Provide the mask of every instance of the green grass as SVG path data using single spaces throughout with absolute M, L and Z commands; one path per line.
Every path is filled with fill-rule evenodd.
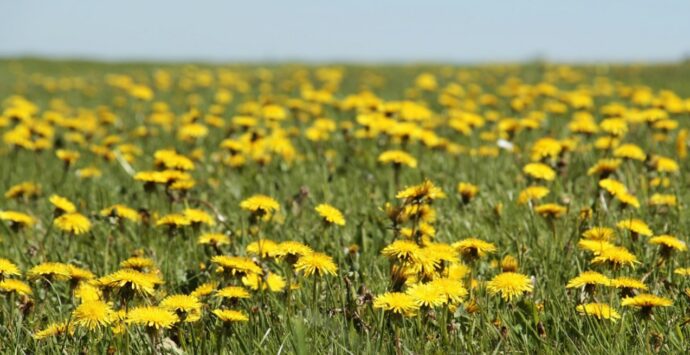
M 83 152 L 75 167 L 65 169 L 52 150 L 37 152 L 15 149 L 3 143 L 0 152 L 0 192 L 24 180 L 40 183 L 44 194 L 32 201 L 1 200 L 0 210 L 18 210 L 38 218 L 36 227 L 18 232 L 0 223 L 0 256 L 14 261 L 24 271 L 46 260 L 80 265 L 100 276 L 118 270 L 118 264 L 138 250 L 155 260 L 166 282 L 154 297 L 136 303 L 157 303 L 165 294 L 188 293 L 201 283 L 217 278 L 209 261 L 214 252 L 195 243 L 200 232 L 189 228 L 173 236 L 151 225 L 127 223 L 121 230 L 97 214 L 101 208 L 119 203 L 160 215 L 191 207 L 214 208 L 227 220 L 207 230 L 233 233 L 231 246 L 222 248 L 225 255 L 245 255 L 244 247 L 255 238 L 246 233 L 249 214 L 239 208 L 240 200 L 260 192 L 280 201 L 282 218 L 261 225 L 261 236 L 277 241 L 299 240 L 332 256 L 340 268 L 337 276 L 314 278 L 295 276 L 301 288 L 291 292 L 289 303 L 285 293 L 257 292 L 234 307 L 247 313 L 251 321 L 224 330 L 209 311 L 220 304 L 211 297 L 206 303 L 201 321 L 162 332 L 161 337 L 190 353 L 253 353 L 500 353 L 686 353 L 689 344 L 687 278 L 672 273 L 673 267 L 688 267 L 687 253 L 680 253 L 658 267 L 658 248 L 641 240 L 634 243 L 626 233 L 618 233 L 617 243 L 630 248 L 641 262 L 636 268 L 592 267 L 611 276 L 646 277 L 650 292 L 674 299 L 671 307 L 655 310 L 653 318 L 644 320 L 633 310 L 622 307 L 616 290 L 600 289 L 595 298 L 611 304 L 623 316 L 616 324 L 580 315 L 574 309 L 580 302 L 581 290 L 566 290 L 567 281 L 589 266 L 591 255 L 575 246 L 584 226 L 613 226 L 622 218 L 637 217 L 647 222 L 656 234 L 672 234 L 686 241 L 689 230 L 686 207 L 688 161 L 678 157 L 674 145 L 677 130 L 670 133 L 668 143 L 653 142 L 651 127 L 633 125 L 622 141 L 640 145 L 648 153 L 671 157 L 680 164 L 680 173 L 671 176 L 671 186 L 662 191 L 676 195 L 680 206 L 662 213 L 646 204 L 655 189 L 647 185 L 648 172 L 642 162 L 625 162 L 616 176 L 641 200 L 640 210 L 622 209 L 614 202 L 608 210 L 597 208 L 591 221 L 581 225 L 577 212 L 598 202 L 596 179 L 585 173 L 605 152 L 582 148 L 564 157 L 568 167 L 548 186 L 552 192 L 543 201 L 568 205 L 568 214 L 555 222 L 555 233 L 544 219 L 515 201 L 520 191 L 531 183 L 520 171 L 529 160 L 529 146 L 539 137 L 569 138 L 566 126 L 575 110 L 559 115 L 549 114 L 542 128 L 520 132 L 513 141 L 521 150 L 490 157 L 469 154 L 469 149 L 495 143 L 481 141 L 479 133 L 493 129 L 492 122 L 465 137 L 441 123 L 435 133 L 467 148 L 467 153 L 456 155 L 412 141 L 403 148 L 419 160 L 418 169 L 402 169 L 400 180 L 403 186 L 417 184 L 428 178 L 445 191 L 449 198 L 435 202 L 437 241 L 451 243 L 473 235 L 496 244 L 498 251 L 474 265 L 472 275 L 482 283 L 501 271 L 490 263 L 510 254 L 519 260 L 519 271 L 535 278 L 534 292 L 508 304 L 481 286 L 473 291 L 480 311 L 468 314 L 462 306 L 454 313 L 446 313 L 443 308 L 416 317 L 398 318 L 372 308 L 371 298 L 391 289 L 390 264 L 379 252 L 395 237 L 382 208 L 386 202 L 397 203 L 392 167 L 377 164 L 377 155 L 388 149 L 400 149 L 401 145 L 383 136 L 376 139 L 356 139 L 335 131 L 326 142 L 313 143 L 302 135 L 308 124 L 292 118 L 282 124 L 284 128 L 296 127 L 298 134 L 290 138 L 299 155 L 291 164 L 276 156 L 266 167 L 251 162 L 239 170 L 222 165 L 215 157 L 221 140 L 238 133 L 214 128 L 206 138 L 189 144 L 176 139 L 176 132 L 158 129 L 158 136 L 142 140 L 129 134 L 151 110 L 152 102 L 139 102 L 105 83 L 106 74 L 128 74 L 138 83 L 151 83 L 156 69 L 165 68 L 177 84 L 205 70 L 216 78 L 221 70 L 234 71 L 250 85 L 245 94 L 233 89 L 234 97 L 222 116 L 228 125 L 242 103 L 260 98 L 278 102 L 301 95 L 294 73 L 302 70 L 317 88 L 316 68 L 303 65 L 265 65 L 274 76 L 263 84 L 273 91 L 262 93 L 256 65 L 227 66 L 137 63 L 101 63 L 6 59 L 0 62 L 0 100 L 20 94 L 45 111 L 52 100 L 61 99 L 74 109 L 108 106 L 120 122 L 86 138 L 97 145 L 106 135 L 115 134 L 144 150 L 131 164 L 136 171 L 153 170 L 153 151 L 173 147 L 185 155 L 200 147 L 205 154 L 192 173 L 198 185 L 184 198 L 171 202 L 161 189 L 148 194 L 117 161 L 109 162 L 63 139 L 67 131 L 57 126 L 53 142 Z M 92 333 L 79 328 L 73 336 L 34 340 L 31 335 L 51 322 L 66 321 L 78 302 L 71 297 L 68 282 L 31 283 L 34 295 L 30 301 L 0 293 L 0 353 L 103 353 L 112 349 L 119 353 L 145 353 L 153 351 L 145 331 L 132 327 L 126 335 L 113 335 L 109 327 Z M 472 85 L 494 94 L 509 77 L 522 78 L 525 83 L 538 84 L 553 67 L 543 63 L 509 66 L 344 66 L 344 77 L 335 95 L 338 100 L 367 88 L 385 100 L 404 100 L 419 73 L 434 72 L 442 86 L 457 81 L 474 101 Z M 689 63 L 652 66 L 575 66 L 583 79 L 577 83 L 555 82 L 562 91 L 593 84 L 598 76 L 623 85 L 647 85 L 655 92 L 669 88 L 682 98 L 690 97 Z M 51 228 L 53 212 L 47 197 L 54 193 L 70 198 L 94 225 L 88 234 L 73 237 Z M 217 85 L 187 89 L 156 90 L 154 101 L 165 101 L 178 117 L 187 111 L 186 97 L 193 92 L 201 98 L 198 110 L 208 113 Z M 313 208 L 323 201 L 341 209 L 348 223 L 342 228 L 324 228 Z M 542 97 L 526 112 L 514 112 L 501 95 L 495 109 L 502 117 L 522 118 L 541 109 Z M 455 188 L 459 181 L 472 182 L 480 187 L 478 197 L 463 207 Z M 80 88 L 48 90 L 42 85 L 49 78 L 80 78 Z M 319 117 L 355 122 L 356 114 L 325 104 Z M 442 118 L 448 117 L 434 93 L 414 93 Z M 74 169 L 92 165 L 103 170 L 101 179 L 79 180 Z M 601 121 L 600 106 L 613 101 L 634 105 L 615 94 L 595 98 L 594 118 Z M 266 260 L 265 267 L 285 277 L 291 272 L 286 264 Z M 687 111 L 671 116 L 684 128 L 689 128 Z M 348 257 L 342 248 L 357 244 L 360 252 Z M 458 81 L 457 71 L 471 72 L 471 80 Z M 301 203 L 295 200 L 301 189 L 309 192 Z M 316 301 L 312 296 L 313 282 L 320 283 Z M 579 147 L 590 145 L 595 138 L 584 138 Z M 497 204 L 504 205 L 500 217 L 493 212 Z M 478 113 L 485 114 L 490 108 L 478 106 Z M 122 97 L 125 105 L 117 106 L 116 98 Z M 1 128 L 3 134 L 17 124 Z

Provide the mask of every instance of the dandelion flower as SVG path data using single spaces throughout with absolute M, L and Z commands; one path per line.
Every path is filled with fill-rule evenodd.
M 230 239 L 227 235 L 220 233 L 205 233 L 200 235 L 197 241 L 198 244 L 217 246 L 226 245 L 230 244 Z
M 666 249 L 676 251 L 687 251 L 687 244 L 683 241 L 673 236 L 669 235 L 658 235 L 660 236 L 653 237 L 649 239 L 649 243 L 659 245 Z
M 65 232 L 70 233 L 74 235 L 80 235 L 89 232 L 91 228 L 91 223 L 88 218 L 78 213 L 74 212 L 75 213 L 67 213 L 60 216 L 54 219 L 54 224 L 61 230 Z
M 210 260 L 214 263 L 220 266 L 224 271 L 228 272 L 232 275 L 238 275 L 243 276 L 250 273 L 260 274 L 264 271 L 249 258 L 236 256 L 220 256 L 215 256 Z
M 50 203 L 59 211 L 62 213 L 72 213 L 76 212 L 76 208 L 74 204 L 66 198 L 58 195 L 52 194 L 49 199 Z
M 131 309 L 127 314 L 126 319 L 126 324 L 131 324 L 144 326 L 155 329 L 167 329 L 172 327 L 175 323 L 179 322 L 179 317 L 173 312 L 165 308 L 152 306 L 142 306 Z
M 406 152 L 399 150 L 389 150 L 380 154 L 378 158 L 378 162 L 385 164 L 393 164 L 397 166 L 406 166 L 412 168 L 417 168 L 417 160 Z
M 239 311 L 234 310 L 220 309 L 216 309 L 211 312 L 223 322 L 228 323 L 246 322 L 250 319 L 245 314 Z
M 463 203 L 467 203 L 473 199 L 477 194 L 479 192 L 479 188 L 475 185 L 470 183 L 464 182 L 460 182 L 457 187 L 457 191 L 461 196 Z
M 461 241 L 453 243 L 452 246 L 457 250 L 463 255 L 473 258 L 478 257 L 482 257 L 489 253 L 492 253 L 496 251 L 496 248 L 494 244 L 475 238 L 468 238 Z
M 496 276 L 490 281 L 487 284 L 488 291 L 493 295 L 500 294 L 505 301 L 510 301 L 514 298 L 521 296 L 524 293 L 532 292 L 533 288 L 532 282 L 528 276 L 519 273 L 509 272 L 505 272 Z
M 334 207 L 328 204 L 319 204 L 315 209 L 318 214 L 323 218 L 325 222 L 341 226 L 345 226 L 345 219 L 340 211 Z
M 527 175 L 533 178 L 547 181 L 551 181 L 555 179 L 556 173 L 552 168 L 547 165 L 540 163 L 529 163 L 523 167 L 523 172 Z
M 565 288 L 570 288 L 591 287 L 597 285 L 609 286 L 611 284 L 611 280 L 603 274 L 593 271 L 584 271 L 576 277 L 569 280 Z
M 74 333 L 74 327 L 70 325 L 68 326 L 67 322 L 60 322 L 58 323 L 52 323 L 47 326 L 43 329 L 34 333 L 32 337 L 36 340 L 42 340 L 47 338 L 60 336 L 69 333 L 70 335 Z
M 240 202 L 240 208 L 261 215 L 267 214 L 276 211 L 280 209 L 279 203 L 274 199 L 268 196 L 258 194 L 260 195 L 254 195 Z
M 539 205 L 534 208 L 535 212 L 543 217 L 548 218 L 559 218 L 563 216 L 567 211 L 565 207 L 557 204 L 551 203 Z
M 11 211 L 0 211 L 0 220 L 2 220 L 10 222 L 10 226 L 14 229 L 18 229 L 32 226 L 36 223 L 35 219 L 27 214 L 21 212 Z
M 627 219 L 618 222 L 616 226 L 620 229 L 628 230 L 635 234 L 652 237 L 653 233 L 649 227 L 644 221 L 637 219 Z
M 672 305 L 673 301 L 667 298 L 654 295 L 652 294 L 645 293 L 632 297 L 626 297 L 621 300 L 621 305 L 625 307 L 632 307 L 640 309 L 641 313 L 646 316 L 651 315 L 651 312 L 654 307 L 668 307 Z
M 405 293 L 412 296 L 418 307 L 434 308 L 443 304 L 448 300 L 445 294 L 437 284 L 431 283 L 419 284 L 411 286 Z
M 247 245 L 246 250 L 248 254 L 257 255 L 261 257 L 266 257 L 273 256 L 278 248 L 278 244 L 272 240 L 266 239 L 260 239 L 257 241 L 255 241 Z
M 205 211 L 200 209 L 196 209 L 188 208 L 183 211 L 183 215 L 193 224 L 198 224 L 196 225 L 205 224 L 211 226 L 215 225 L 215 219 Z
M 414 316 L 419 307 L 414 297 L 404 293 L 394 292 L 388 292 L 378 296 L 374 299 L 373 306 L 374 308 L 381 309 L 388 312 L 405 316 Z
M 614 230 L 610 228 L 606 227 L 594 227 L 587 230 L 583 233 L 583 237 L 590 240 L 603 241 L 611 241 L 614 237 Z
M 0 281 L 0 292 L 5 293 L 9 293 L 13 292 L 20 295 L 31 296 L 33 293 L 31 287 L 23 281 L 15 279 L 7 279 Z
M 50 280 L 68 280 L 70 276 L 68 265 L 66 264 L 54 262 L 46 262 L 37 265 L 28 270 L 27 277 L 31 280 L 36 280 L 42 278 Z
M 401 191 L 396 194 L 396 198 L 405 200 L 410 202 L 414 204 L 421 204 L 428 201 L 429 202 L 434 201 L 432 200 L 442 199 L 446 197 L 445 193 L 438 187 L 436 187 L 430 180 L 425 180 L 424 182 L 418 185 L 408 187 Z
M 182 322 L 194 322 L 200 319 L 202 304 L 196 296 L 180 294 L 175 295 L 171 295 L 162 300 L 159 305 L 161 307 L 169 310 L 175 312 Z
M 92 330 L 107 326 L 112 322 L 113 312 L 109 305 L 104 302 L 97 300 L 94 301 L 84 302 L 75 309 L 72 316 L 76 325 L 87 329 Z
M 576 310 L 577 312 L 584 315 L 596 317 L 598 319 L 610 320 L 613 322 L 621 318 L 620 314 L 608 305 L 601 303 L 590 303 L 586 304 L 577 305 Z
M 623 247 L 612 247 L 614 248 L 603 249 L 599 254 L 592 259 L 591 263 L 594 264 L 608 263 L 616 267 L 623 266 L 633 266 L 636 264 L 640 263 L 637 259 L 635 255 Z
M 14 263 L 9 260 L 4 258 L 0 258 L 0 281 L 9 276 L 19 276 L 21 273 L 19 269 Z
M 331 257 L 325 254 L 317 252 L 313 252 L 313 253 L 302 256 L 298 259 L 294 266 L 295 271 L 304 273 L 305 276 L 310 276 L 316 274 L 319 276 L 327 275 L 335 275 L 338 269 Z
M 531 201 L 539 200 L 548 195 L 550 191 L 548 188 L 541 186 L 530 186 L 521 191 L 518 197 L 518 204 L 525 204 Z
M 382 255 L 392 258 L 394 258 L 405 261 L 409 261 L 416 257 L 416 255 L 420 252 L 421 248 L 414 242 L 409 240 L 397 240 L 392 243 L 384 248 L 381 252 Z
M 238 286 L 228 286 L 219 290 L 215 293 L 215 297 L 223 298 L 232 300 L 233 299 L 246 299 L 250 298 L 250 294 L 244 287 Z

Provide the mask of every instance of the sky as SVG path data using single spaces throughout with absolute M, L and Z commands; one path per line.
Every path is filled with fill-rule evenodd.
M 261 61 L 359 62 L 436 62 L 457 63 L 523 61 L 538 59 L 569 62 L 642 62 L 675 61 L 690 57 L 690 1 L 686 0 L 605 0 L 593 1 L 535 0 L 419 1 L 357 0 L 341 1 L 329 0 L 238 1 L 206 0 L 186 1 L 166 0 L 20 0 L 0 0 L 0 57 L 29 56 L 110 60 L 142 60 L 236 62 Z

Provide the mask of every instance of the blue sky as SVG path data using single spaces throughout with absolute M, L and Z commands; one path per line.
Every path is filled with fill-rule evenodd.
M 52 57 L 81 57 L 112 60 L 140 59 L 151 60 L 261 61 L 300 60 L 314 61 L 401 62 L 437 61 L 445 62 L 519 61 L 540 58 L 558 61 L 674 61 L 690 56 L 690 0 L 606 1 L 509 0 L 459 1 L 354 0 L 346 1 L 285 0 L 281 1 L 221 1 L 203 0 L 193 1 L 129 0 L 105 1 L 49 0 L 0 0 L 0 56 L 34 55 Z

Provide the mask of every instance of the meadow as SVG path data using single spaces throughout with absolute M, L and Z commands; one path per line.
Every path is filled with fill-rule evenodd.
M 112 63 L 2 59 L 0 69 L 0 353 L 28 354 L 85 353 L 91 354 L 326 353 L 345 354 L 410 353 L 687 353 L 690 349 L 690 285 L 687 160 L 690 102 L 690 64 L 620 65 L 495 64 L 470 66 L 426 65 L 379 66 L 276 64 L 256 65 Z

